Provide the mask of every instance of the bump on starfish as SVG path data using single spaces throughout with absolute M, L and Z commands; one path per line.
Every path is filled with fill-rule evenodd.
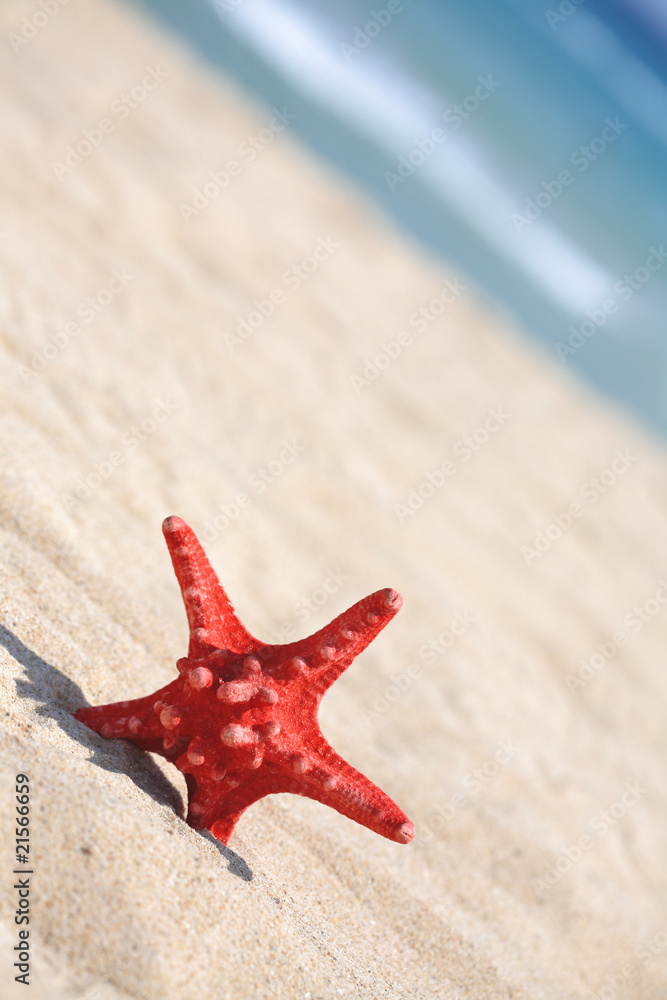
M 382 790 L 340 757 L 326 741 L 318 724 L 318 708 L 323 694 L 398 612 L 403 598 L 393 589 L 380 590 L 361 600 L 309 638 L 283 645 L 267 645 L 251 636 L 239 620 L 192 529 L 181 519 L 172 515 L 163 522 L 163 530 L 184 601 L 190 630 L 189 654 L 177 661 L 178 678 L 153 694 L 135 700 L 79 709 L 74 717 L 107 739 L 127 739 L 142 749 L 162 755 L 185 774 L 189 800 L 187 823 L 197 829 L 206 828 L 225 845 L 243 812 L 252 804 L 270 793 L 288 792 L 313 798 L 396 843 L 409 843 L 415 832 L 412 822 Z

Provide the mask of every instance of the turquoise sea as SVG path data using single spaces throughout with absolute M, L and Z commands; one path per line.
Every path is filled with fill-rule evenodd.
M 556 363 L 567 367 L 661 435 L 667 431 L 667 5 L 661 0 L 559 0 L 558 4 L 528 0 L 380 0 L 375 4 L 344 0 L 137 0 L 207 60 L 268 106 L 286 107 L 295 116 L 289 127 L 321 157 L 361 187 L 414 238 L 418 238 L 488 299 L 501 304 L 528 336 L 538 338 Z

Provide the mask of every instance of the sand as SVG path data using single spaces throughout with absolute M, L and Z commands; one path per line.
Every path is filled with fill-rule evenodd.
M 251 997 L 567 1000 L 597 996 L 656 1000 L 667 995 L 665 643 L 667 639 L 667 463 L 664 447 L 575 382 L 568 368 L 540 351 L 456 272 L 433 261 L 299 143 L 285 122 L 206 70 L 133 9 L 102 0 L 70 3 L 2 61 L 1 269 L 0 572 L 2 831 L 1 997 L 172 1000 Z M 128 743 L 102 740 L 71 717 L 78 706 L 141 696 L 170 681 L 187 644 L 186 618 L 159 524 L 174 512 L 197 530 L 244 623 L 266 641 L 310 633 L 375 588 L 395 586 L 406 601 L 399 615 L 324 697 L 320 721 L 330 744 L 389 793 L 418 826 L 413 844 L 395 845 L 315 802 L 289 795 L 269 797 L 247 811 L 226 847 L 185 825 L 183 776 Z M 11 983 L 16 890 L 12 888 L 14 775 L 26 771 L 32 788 L 31 992 Z M 186 221 L 194 192 L 239 155 L 239 144 L 268 127 L 274 138 Z M 56 168 L 86 130 L 100 129 L 101 139 L 71 170 Z M 10 0 L 0 10 L 2 33 L 19 32 L 27 6 Z M 438 298 L 443 310 L 421 330 L 409 325 L 410 315 Z M 122 118 L 123 95 L 151 74 L 145 98 Z M 269 304 L 248 337 L 238 336 L 239 321 Z M 354 382 L 378 353 L 387 355 L 376 377 Z

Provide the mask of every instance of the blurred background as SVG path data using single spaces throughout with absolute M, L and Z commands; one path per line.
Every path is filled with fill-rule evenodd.
M 477 292 L 505 308 L 528 335 L 541 339 L 552 356 L 663 435 L 667 432 L 667 339 L 664 326 L 667 302 L 667 266 L 661 240 L 667 240 L 667 61 L 667 7 L 658 0 L 486 0 L 379 0 L 375 5 L 346 0 L 143 0 L 139 0 L 207 59 L 268 105 L 284 105 L 296 116 L 289 126 L 320 156 L 356 182 L 404 228 L 468 279 Z

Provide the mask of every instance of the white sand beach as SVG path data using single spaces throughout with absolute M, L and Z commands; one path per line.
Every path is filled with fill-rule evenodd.
M 0 933 L 1 997 L 43 1000 L 236 1000 L 240 997 L 367 1000 L 659 1000 L 667 995 L 667 673 L 667 457 L 664 447 L 591 393 L 468 287 L 464 275 L 444 270 L 299 143 L 289 124 L 201 66 L 159 28 L 119 1 L 73 0 L 0 62 L 3 105 L 0 182 L 0 379 L 0 625 L 3 878 Z M 404 596 L 403 610 L 326 694 L 319 719 L 334 749 L 384 789 L 416 823 L 417 837 L 407 847 L 392 843 L 314 801 L 292 795 L 270 796 L 248 809 L 226 847 L 185 824 L 185 781 L 177 769 L 123 741 L 105 741 L 71 717 L 78 707 L 147 695 L 172 679 L 187 646 L 186 614 L 159 526 L 176 513 L 196 530 L 241 619 L 255 636 L 273 642 L 309 635 L 367 593 L 392 586 Z M 14 778 L 28 773 L 31 787 L 31 989 L 14 983 Z M 2 34 L 20 33 L 27 5 L 7 0 L 0 11 Z M 274 135 L 251 162 L 238 155 L 239 144 L 267 129 Z M 419 332 L 407 322 L 412 313 L 431 304 L 434 318 Z M 239 162 L 224 189 L 209 176 Z M 354 382 L 379 354 L 378 377 Z M 87 129 L 90 153 L 76 155 Z

